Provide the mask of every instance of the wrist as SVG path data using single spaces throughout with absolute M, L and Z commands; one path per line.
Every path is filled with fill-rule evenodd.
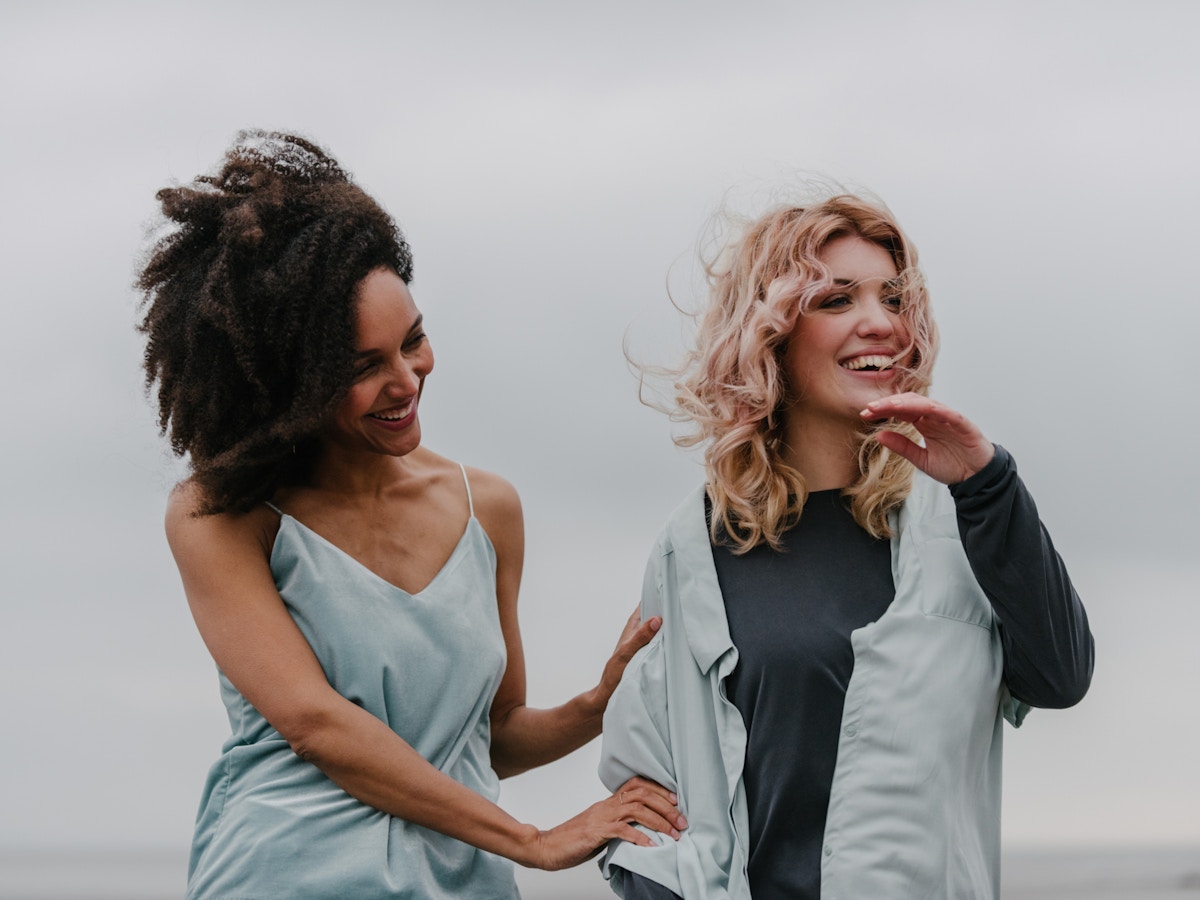
M 542 833 L 535 825 L 519 824 L 514 851 L 505 855 L 518 864 L 527 868 L 542 868 Z
M 595 723 L 599 727 L 613 691 L 609 688 L 605 688 L 603 682 L 579 695 L 576 699 L 579 705 L 580 713 L 583 720 L 588 723 Z
M 1011 463 L 1011 457 L 1000 445 L 989 444 L 990 454 L 985 463 L 965 478 L 951 485 L 952 492 L 956 497 L 976 494 L 985 491 L 995 484 L 1000 482 L 1007 474 Z

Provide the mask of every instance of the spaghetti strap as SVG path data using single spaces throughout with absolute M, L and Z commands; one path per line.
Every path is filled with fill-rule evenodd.
M 462 463 L 458 463 L 459 467 L 461 471 L 466 489 L 468 499 L 470 516 L 473 518 L 475 516 L 470 485 L 465 468 Z
M 265 505 L 267 506 L 277 514 L 282 517 L 284 515 L 281 509 L 274 504 L 270 501 L 264 501 Z

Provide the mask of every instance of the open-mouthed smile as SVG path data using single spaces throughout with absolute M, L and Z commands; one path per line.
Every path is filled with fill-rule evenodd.
M 862 355 L 845 360 L 840 363 L 840 367 L 853 371 L 879 371 L 890 370 L 896 361 L 893 357 L 882 355 Z
M 388 409 L 368 414 L 368 417 L 386 422 L 397 422 L 402 420 L 409 416 L 413 409 L 415 398 L 411 398 L 406 404 Z

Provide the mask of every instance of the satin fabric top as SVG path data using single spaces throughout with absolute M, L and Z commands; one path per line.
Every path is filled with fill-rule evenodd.
M 489 709 L 507 663 L 497 608 L 494 548 L 473 513 L 449 560 L 425 589 L 412 595 L 391 584 L 291 517 L 283 514 L 270 561 L 277 588 L 334 689 L 383 721 L 436 767 L 493 802 L 499 794 L 499 781 L 489 762 Z M 299 756 L 221 673 L 220 685 L 232 732 L 207 779 L 198 815 L 189 871 L 188 898 L 238 898 L 242 900 L 277 898 L 459 898 L 509 900 L 517 897 L 512 862 L 372 808 L 349 795 Z

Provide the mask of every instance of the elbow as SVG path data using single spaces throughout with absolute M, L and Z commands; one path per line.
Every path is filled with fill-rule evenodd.
M 333 747 L 336 743 L 336 736 L 340 730 L 331 711 L 319 706 L 296 711 L 276 725 L 276 729 L 288 743 L 297 757 L 319 767 L 328 762 Z
M 529 767 L 507 764 L 493 755 L 491 759 L 492 767 L 499 779 L 503 780 L 523 773 L 529 770 Z
M 1089 633 L 1077 656 L 1076 665 L 1072 673 L 1072 677 L 1065 678 L 1062 692 L 1063 704 L 1058 708 L 1069 708 L 1080 702 L 1088 692 L 1091 684 L 1094 668 L 1094 640 Z
M 1054 672 L 1039 673 L 1039 679 L 1009 684 L 1010 693 L 1017 699 L 1032 707 L 1046 709 L 1065 709 L 1075 706 L 1086 696 L 1092 681 L 1094 658 L 1090 639 L 1085 649 L 1073 661 L 1073 665 L 1066 666 Z
M 515 703 L 502 706 L 493 706 L 490 717 L 491 739 L 489 749 L 489 755 L 492 768 L 501 780 L 521 774 L 536 766 L 525 759 L 526 755 L 519 752 L 520 741 L 518 723 L 514 722 L 514 713 L 523 708 L 523 704 Z
M 1029 705 L 1052 709 L 1065 709 L 1073 707 L 1083 700 L 1090 687 L 1091 679 L 1091 672 L 1090 667 L 1086 673 L 1081 673 L 1075 678 L 1059 685 L 1051 697 L 1044 703 Z
M 491 766 L 501 780 L 519 775 L 535 767 L 527 762 L 510 748 L 504 739 L 494 736 L 489 750 Z

